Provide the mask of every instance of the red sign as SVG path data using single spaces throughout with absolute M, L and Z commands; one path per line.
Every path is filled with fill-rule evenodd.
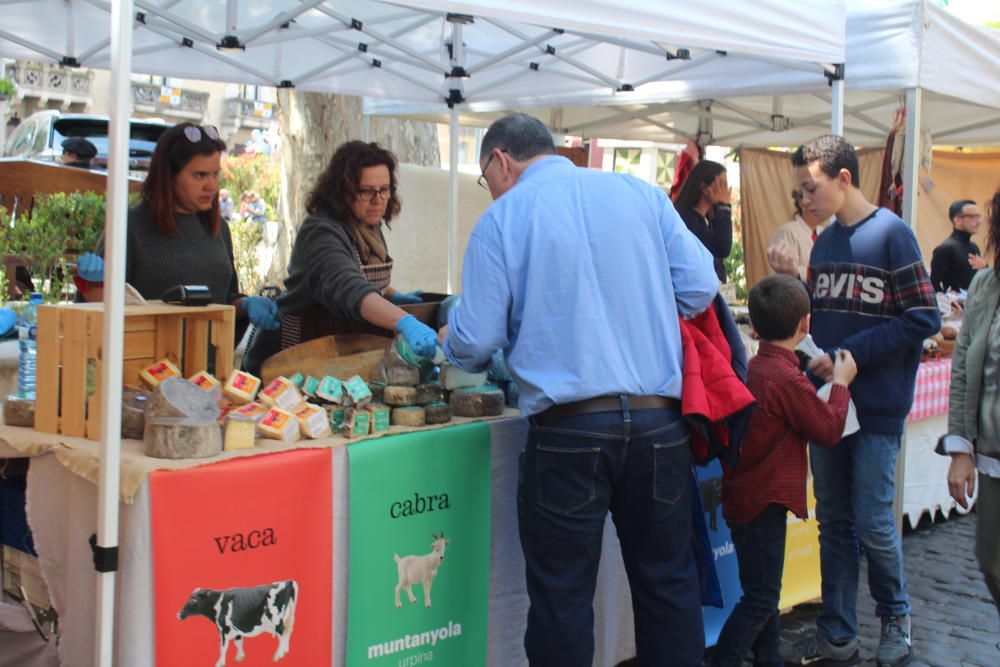
M 224 665 L 297 667 L 331 664 L 332 590 L 332 462 L 330 449 L 317 449 L 251 457 L 180 471 L 159 471 L 150 476 L 151 491 L 156 663 L 159 667 L 220 667 Z

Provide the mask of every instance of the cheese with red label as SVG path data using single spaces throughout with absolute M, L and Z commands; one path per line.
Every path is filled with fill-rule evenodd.
M 155 389 L 164 380 L 170 377 L 182 377 L 180 371 L 172 362 L 167 359 L 163 359 L 139 372 L 140 379 L 145 385 L 151 389 Z
M 261 383 L 258 378 L 250 374 L 238 370 L 234 370 L 227 380 L 223 388 L 223 394 L 233 402 L 239 404 L 246 404 L 254 401 Z
M 236 408 L 233 412 L 251 420 L 257 422 L 261 420 L 268 411 L 270 407 L 258 402 L 252 402 Z
M 300 440 L 300 428 L 299 423 L 295 416 L 285 410 L 271 407 L 257 425 L 258 430 L 263 437 L 289 442 L 294 442 Z
M 289 411 L 299 405 L 303 400 L 301 395 L 291 380 L 280 375 L 259 392 L 258 399 L 263 403 Z
M 331 434 L 330 426 L 326 412 L 320 407 L 307 403 L 302 403 L 294 409 L 293 413 L 298 420 L 302 435 L 308 438 L 313 439 L 327 436 Z
M 204 391 L 209 392 L 215 387 L 219 387 L 221 383 L 213 376 L 205 371 L 200 371 L 192 376 L 187 380 L 194 384 Z

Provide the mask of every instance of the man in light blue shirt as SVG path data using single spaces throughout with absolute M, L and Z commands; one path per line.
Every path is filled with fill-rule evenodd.
M 683 379 L 679 319 L 708 308 L 719 287 L 709 252 L 686 228 L 664 192 L 631 176 L 580 169 L 556 154 L 551 136 L 539 120 L 517 113 L 494 123 L 484 137 L 480 154 L 481 180 L 495 201 L 475 226 L 464 259 L 462 300 L 449 314 L 449 325 L 442 330 L 443 349 L 450 362 L 468 371 L 483 370 L 495 350 L 502 349 L 519 388 L 521 413 L 531 416 L 528 440 L 522 459 L 519 486 L 519 524 L 530 602 L 525 646 L 530 665 L 550 667 L 591 665 L 594 651 L 592 603 L 605 518 L 610 509 L 619 535 L 634 600 L 638 664 L 699 666 L 704 648 L 698 579 L 691 547 L 691 500 L 689 435 L 678 411 Z

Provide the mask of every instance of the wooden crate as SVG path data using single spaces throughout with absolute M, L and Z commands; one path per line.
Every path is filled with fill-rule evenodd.
M 102 361 L 103 303 L 39 306 L 38 313 L 36 400 L 35 430 L 99 440 L 100 436 Z M 168 359 L 177 365 L 186 377 L 207 368 L 210 345 L 215 347 L 215 374 L 223 380 L 233 369 L 235 308 L 225 305 L 186 307 L 148 301 L 145 305 L 125 306 L 123 386 L 140 387 L 139 372 L 160 359 Z M 88 391 L 88 368 L 93 391 L 91 396 Z

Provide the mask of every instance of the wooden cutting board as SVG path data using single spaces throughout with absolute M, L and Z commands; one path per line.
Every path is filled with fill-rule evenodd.
M 368 382 L 371 377 L 372 370 L 382 357 L 385 349 L 392 340 L 385 337 L 362 334 L 327 336 L 308 341 L 276 353 L 263 363 L 261 373 L 262 381 L 265 385 L 278 376 L 290 377 L 297 372 L 319 378 L 329 375 L 345 380 L 354 375 L 359 375 Z

